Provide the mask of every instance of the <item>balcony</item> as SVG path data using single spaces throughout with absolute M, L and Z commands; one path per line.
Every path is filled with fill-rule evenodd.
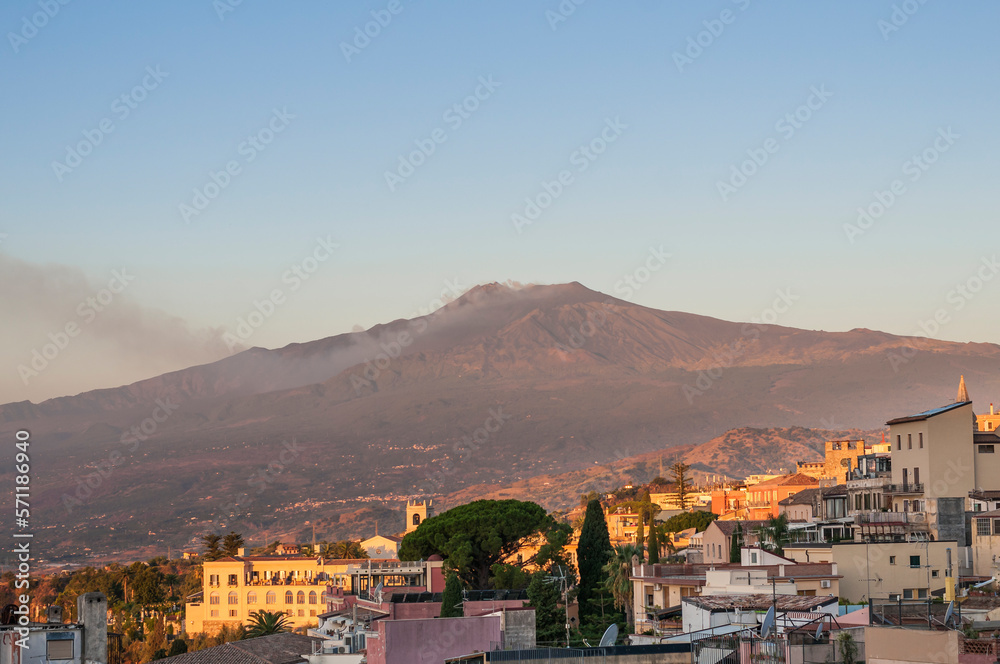
M 889 494 L 924 494 L 924 484 L 920 483 L 904 483 L 902 484 L 890 484 L 886 485 L 884 491 Z

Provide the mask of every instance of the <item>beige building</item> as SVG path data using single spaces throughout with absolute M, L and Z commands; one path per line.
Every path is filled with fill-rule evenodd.
M 985 511 L 973 514 L 971 533 L 971 545 L 974 573 L 979 576 L 991 576 L 995 578 L 1000 578 L 1000 510 Z
M 431 500 L 408 500 L 406 510 L 406 528 L 405 533 L 409 533 L 415 530 L 425 520 L 431 516 Z
M 202 632 L 215 633 L 225 624 L 237 626 L 246 622 L 252 612 L 261 610 L 272 611 L 285 611 L 293 627 L 316 626 L 318 614 L 324 611 L 323 594 L 328 585 L 351 593 L 351 578 L 348 572 L 348 565 L 363 562 L 359 560 L 327 560 L 319 558 L 296 556 L 237 556 L 203 563 L 203 589 L 186 606 L 185 631 L 190 634 Z

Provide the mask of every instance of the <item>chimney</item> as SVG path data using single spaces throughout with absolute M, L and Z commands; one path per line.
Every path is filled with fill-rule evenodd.
M 63 610 L 62 606 L 56 605 L 50 605 L 47 609 L 47 623 L 54 624 L 61 624 L 63 621 Z
M 83 664 L 106 664 L 108 660 L 107 633 L 107 597 L 102 593 L 98 592 L 82 593 L 77 599 L 77 608 L 78 622 L 83 625 L 83 649 L 82 656 Z

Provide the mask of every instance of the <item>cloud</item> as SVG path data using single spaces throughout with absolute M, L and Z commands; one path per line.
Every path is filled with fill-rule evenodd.
M 223 329 L 193 329 L 184 319 L 138 303 L 131 291 L 137 277 L 127 268 L 110 271 L 104 278 L 89 277 L 79 268 L 58 264 L 38 265 L 0 254 L 0 403 L 28 400 L 36 401 L 95 388 L 116 386 L 196 364 L 214 361 L 231 354 L 222 339 Z

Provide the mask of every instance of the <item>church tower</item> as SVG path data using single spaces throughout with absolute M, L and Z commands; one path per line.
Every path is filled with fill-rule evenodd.
M 412 532 L 426 519 L 430 516 L 431 500 L 410 500 L 407 502 L 406 515 L 406 533 Z
M 956 402 L 961 403 L 971 401 L 969 397 L 964 379 L 964 374 L 960 378 L 960 383 L 956 400 Z

